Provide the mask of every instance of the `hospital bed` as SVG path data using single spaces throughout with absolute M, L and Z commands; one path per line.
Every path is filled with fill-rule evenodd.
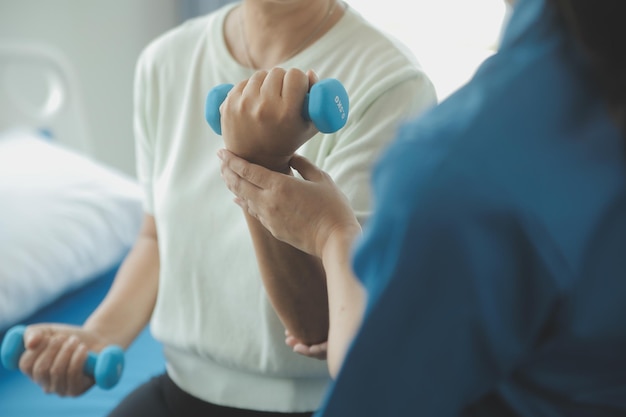
M 123 259 L 136 237 L 142 220 L 141 195 L 139 186 L 133 178 L 95 159 L 78 83 L 70 63 L 57 51 L 37 44 L 0 44 L 0 340 L 14 325 L 47 322 L 81 324 L 106 294 Z M 9 371 L 0 366 L 0 417 L 80 416 L 85 417 L 103 417 L 133 388 L 164 370 L 164 361 L 160 347 L 146 328 L 126 352 L 124 373 L 118 384 L 108 391 L 95 387 L 79 398 L 65 398 L 44 394 L 41 389 L 18 371 Z

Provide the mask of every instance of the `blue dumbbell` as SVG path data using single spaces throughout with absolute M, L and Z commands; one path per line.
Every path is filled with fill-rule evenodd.
M 88 357 L 84 365 L 83 370 L 85 374 L 94 378 L 97 386 L 104 389 L 109 389 L 116 385 L 121 377 L 124 365 L 124 354 L 123 349 L 115 345 L 111 345 L 102 350 L 99 354 L 92 352 L 88 352 Z M 5 336 L 0 349 L 0 358 L 4 367 L 9 370 L 18 370 L 20 357 L 24 353 L 25 349 L 23 338 L 26 326 L 15 326 L 9 330 Z
M 302 117 L 313 122 L 318 130 L 323 133 L 334 133 L 343 127 L 347 121 L 349 109 L 349 101 L 347 93 L 341 82 L 336 79 L 331 78 L 327 78 L 316 83 L 311 87 L 310 92 L 306 94 L 303 105 L 302 112 Z M 210 90 L 206 97 L 205 110 L 205 117 L 208 123 L 215 132 L 221 135 L 221 127 L 219 107 L 225 99 L 228 93 L 232 88 L 234 84 L 220 84 Z

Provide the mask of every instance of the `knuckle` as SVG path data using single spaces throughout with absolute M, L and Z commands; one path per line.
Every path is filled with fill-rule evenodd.
M 328 173 L 324 171 L 319 171 L 322 179 L 327 182 L 331 182 L 332 180 L 332 178 L 329 173 Z
M 242 80 L 234 84 L 234 88 L 231 90 L 227 96 L 227 97 L 233 95 L 231 94 L 233 90 L 240 90 L 245 87 L 246 83 L 247 85 L 247 80 Z
M 250 167 L 246 165 L 245 165 L 241 167 L 240 171 L 240 175 L 241 177 L 249 180 L 253 179 L 253 175 L 252 171 Z
M 49 392 L 53 392 L 59 395 L 62 390 L 58 383 L 53 379 L 52 378 L 47 387 L 49 391 Z
M 264 80 L 267 76 L 268 75 L 268 71 L 266 70 L 257 70 L 250 78 L 250 80 L 255 81 L 260 81 Z
M 251 107 L 252 98 L 248 96 L 242 96 L 237 102 L 232 104 L 232 110 L 234 113 L 241 114 L 245 114 L 250 111 L 249 110 Z
M 26 352 L 20 359 L 18 364 L 20 371 L 27 375 L 32 375 L 33 371 L 32 353 Z
M 52 378 L 59 378 L 63 377 L 65 366 L 66 365 L 59 362 L 61 361 L 55 361 L 49 369 L 49 373 Z
M 236 195 L 240 195 L 241 191 L 241 181 L 235 176 L 234 178 L 230 179 L 228 183 L 228 187 L 230 190 L 232 192 Z
M 60 335 L 54 335 L 50 340 L 50 346 L 53 348 L 58 348 L 65 340 L 64 336 Z
M 288 70 L 283 69 L 285 68 L 279 67 L 275 67 L 270 70 L 270 75 L 273 76 L 284 76 L 286 72 L 288 72 L 292 69 Z
M 275 107 L 268 101 L 261 101 L 255 108 L 253 112 L 255 119 L 259 120 L 263 120 L 270 119 L 272 115 L 273 115 L 275 111 Z
M 36 380 L 37 379 L 41 379 L 48 376 L 48 371 L 49 369 L 46 362 L 45 364 L 44 361 L 38 361 L 34 366 L 32 370 L 32 373 Z
M 220 116 L 222 116 L 226 114 L 228 114 L 228 107 L 230 102 L 230 98 L 228 96 L 219 106 L 219 110 Z
M 305 72 L 297 68 L 291 68 L 287 70 L 286 74 L 289 78 L 300 79 L 306 79 L 307 77 Z

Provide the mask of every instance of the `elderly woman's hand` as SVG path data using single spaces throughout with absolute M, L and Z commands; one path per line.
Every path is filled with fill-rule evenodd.
M 241 157 L 249 161 L 279 172 L 289 172 L 289 161 L 297 149 L 318 132 L 313 123 L 302 118 L 302 108 L 305 96 L 313 84 L 318 81 L 317 75 L 311 71 L 305 73 L 297 69 L 275 68 L 269 71 L 257 71 L 250 79 L 240 82 L 233 87 L 220 107 L 222 134 L 226 148 Z
M 89 351 L 99 351 L 106 346 L 105 341 L 96 333 L 76 326 L 43 323 L 28 326 L 24 335 L 25 352 L 21 356 L 19 363 L 20 370 L 40 386 L 47 393 L 55 393 L 60 396 L 78 396 L 94 385 L 94 379 L 83 374 L 83 368 Z

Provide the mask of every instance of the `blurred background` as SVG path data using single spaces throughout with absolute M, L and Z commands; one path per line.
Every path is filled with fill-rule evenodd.
M 21 119 L 26 124 L 39 123 L 44 129 L 47 115 L 67 99 L 61 92 L 60 83 L 71 92 L 71 102 L 64 105 L 74 106 L 74 116 L 57 127 L 57 131 L 71 131 L 85 140 L 72 145 L 99 160 L 134 176 L 134 147 L 132 133 L 132 86 L 135 62 L 141 50 L 154 37 L 192 17 L 207 13 L 230 1 L 223 0 L 0 0 L 0 47 L 14 51 L 43 50 L 70 76 L 55 80 L 53 76 L 43 74 L 38 82 L 35 74 L 29 74 L 29 66 L 9 68 L 0 61 L 0 90 L 5 97 L 11 94 L 23 102 L 24 112 L 20 116 L 3 111 L 0 95 L 0 129 Z M 469 79 L 479 64 L 496 50 L 505 11 L 503 0 L 349 0 L 348 4 L 359 11 L 376 25 L 406 44 L 414 53 L 435 84 L 440 99 L 444 99 Z M 76 114 L 81 114 L 81 120 L 76 120 Z

